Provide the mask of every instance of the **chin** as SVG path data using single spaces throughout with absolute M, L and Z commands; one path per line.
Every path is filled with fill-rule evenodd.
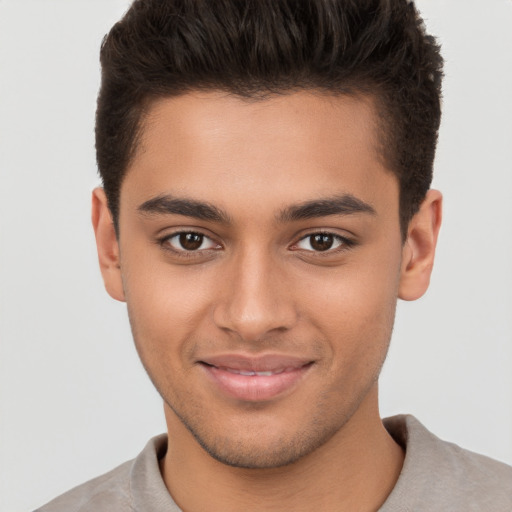
M 207 454 L 217 461 L 231 467 L 250 469 L 267 469 L 285 467 L 293 464 L 316 450 L 321 446 L 329 441 L 339 428 L 317 429 L 310 427 L 306 430 L 291 432 L 287 431 L 279 433 L 270 426 L 265 429 L 255 429 L 242 436 L 235 432 L 229 436 L 216 435 L 211 432 L 207 433 L 195 428 L 187 423 L 183 422 L 187 429 Z
M 221 446 L 215 444 L 209 445 L 198 440 L 205 451 L 213 458 L 219 462 L 228 466 L 247 469 L 266 469 L 277 468 L 291 465 L 313 450 L 300 450 L 298 446 L 291 445 L 288 440 L 288 446 L 279 445 L 281 446 L 274 448 L 267 445 L 263 446 L 259 443 L 254 446 L 244 446 L 234 445 L 230 447 L 224 444 Z

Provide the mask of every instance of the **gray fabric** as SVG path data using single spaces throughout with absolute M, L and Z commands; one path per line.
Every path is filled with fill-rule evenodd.
M 457 512 L 512 512 L 512 467 L 489 458 L 463 449 L 456 445 L 442 441 L 430 432 L 417 420 L 412 416 L 397 416 L 383 420 L 386 428 L 397 442 L 407 450 L 403 468 L 395 487 L 379 512 L 438 512 L 442 511 Z
M 462 449 L 456 445 L 442 441 L 428 431 L 413 416 L 396 416 L 383 421 L 393 438 L 406 450 L 405 462 L 397 484 L 379 512 L 470 512 L 474 511 L 493 512 L 512 512 L 512 467 Z M 162 435 L 151 439 L 136 459 L 125 463 L 108 473 L 73 489 L 39 509 L 35 512 L 181 512 L 167 491 L 160 474 L 158 460 L 166 450 L 167 437 Z
M 159 468 L 159 459 L 165 452 L 167 444 L 167 436 L 163 434 L 151 439 L 140 454 L 136 458 L 121 465 L 109 472 L 77 487 L 60 496 L 41 508 L 36 510 L 36 512 L 135 512 L 182 512 L 171 497 L 162 479 Z

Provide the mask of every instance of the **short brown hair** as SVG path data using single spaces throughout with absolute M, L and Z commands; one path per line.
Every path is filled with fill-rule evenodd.
M 96 118 L 96 145 L 98 166 L 115 224 L 117 229 L 120 190 L 123 178 L 135 152 L 144 114 L 153 99 L 178 95 L 195 90 L 222 90 L 238 96 L 255 98 L 307 89 L 336 94 L 372 94 L 378 102 L 380 140 L 386 162 L 400 182 L 400 223 L 404 237 L 410 219 L 417 211 L 430 185 L 441 112 L 440 103 L 443 62 L 435 39 L 426 32 L 413 2 L 404 0 L 135 0 L 128 11 L 104 39 L 101 50 L 102 78 Z

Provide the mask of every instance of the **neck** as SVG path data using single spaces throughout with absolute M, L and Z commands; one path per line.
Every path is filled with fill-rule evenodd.
M 161 470 L 166 485 L 177 504 L 184 512 L 193 512 L 203 510 L 229 512 L 248 510 L 252 512 L 291 510 L 299 512 L 317 509 L 326 512 L 356 511 L 361 512 L 378 510 L 393 488 L 398 478 L 403 462 L 403 452 L 386 431 L 378 414 L 376 386 L 348 422 L 330 439 L 316 450 L 293 464 L 281 468 L 259 469 L 234 468 L 217 461 L 205 452 L 177 417 L 166 406 L 166 417 L 169 434 L 169 444 L 167 454 L 161 462 Z

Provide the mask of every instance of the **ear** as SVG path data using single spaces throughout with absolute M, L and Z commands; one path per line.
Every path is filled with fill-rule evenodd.
M 420 298 L 428 288 L 433 267 L 436 245 L 442 217 L 442 194 L 436 190 L 429 190 L 419 210 L 411 220 L 409 224 L 407 238 L 403 246 L 400 282 L 398 295 L 401 299 L 410 301 Z
M 108 205 L 105 193 L 102 188 L 95 188 L 92 194 L 92 222 L 95 234 L 100 268 L 106 290 L 112 298 L 121 301 L 125 301 L 121 272 L 120 261 L 120 252 L 113 221 Z

